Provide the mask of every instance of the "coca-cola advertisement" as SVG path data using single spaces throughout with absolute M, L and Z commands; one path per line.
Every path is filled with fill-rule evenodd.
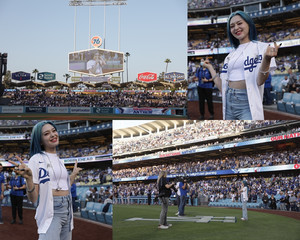
M 152 82 L 157 81 L 157 75 L 158 74 L 149 72 L 146 72 L 138 74 L 138 80 L 144 82 Z

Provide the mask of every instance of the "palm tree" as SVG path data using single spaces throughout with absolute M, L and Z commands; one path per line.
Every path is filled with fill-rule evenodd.
M 171 60 L 167 58 L 164 62 L 166 63 L 166 69 L 165 73 L 167 73 L 168 65 L 170 62 L 171 64 Z
M 128 52 L 125 53 L 126 61 L 126 65 L 127 79 L 127 83 L 128 81 L 128 58 L 130 55 L 130 53 Z
M 68 74 L 64 74 L 63 77 L 65 77 L 66 81 L 67 84 L 68 79 L 72 76 Z
M 38 69 L 34 69 L 32 72 L 35 76 L 34 75 L 34 80 L 36 80 L 36 76 L 38 72 L 39 74 L 39 70 Z

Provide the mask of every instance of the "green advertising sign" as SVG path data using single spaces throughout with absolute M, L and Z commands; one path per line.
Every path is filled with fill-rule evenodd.
M 37 78 L 38 80 L 47 81 L 55 80 L 56 79 L 56 75 L 55 73 L 45 72 L 40 72 L 42 73 L 38 73 Z

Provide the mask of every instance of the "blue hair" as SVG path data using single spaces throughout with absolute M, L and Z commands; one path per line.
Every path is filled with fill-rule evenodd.
M 231 33 L 230 28 L 230 22 L 233 16 L 239 15 L 249 26 L 249 37 L 250 41 L 256 41 L 257 39 L 257 33 L 255 25 L 251 17 L 246 13 L 242 11 L 235 11 L 237 12 L 233 12 L 229 17 L 227 23 L 227 32 L 231 46 L 232 46 L 235 48 L 237 48 L 240 44 L 239 40 L 234 37 Z
M 57 128 L 55 124 L 50 121 L 42 121 L 38 123 L 33 127 L 31 136 L 30 147 L 30 157 L 38 153 L 42 153 L 42 152 L 44 149 L 42 145 L 41 146 L 41 141 L 42 129 L 44 125 L 48 124 L 52 125 L 57 131 Z

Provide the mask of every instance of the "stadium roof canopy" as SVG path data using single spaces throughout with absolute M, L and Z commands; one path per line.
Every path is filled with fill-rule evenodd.
M 131 127 L 118 129 L 114 129 L 113 132 L 113 137 L 114 139 L 135 137 L 146 135 L 153 133 L 160 132 L 167 130 L 172 129 L 186 125 L 186 124 L 194 122 L 194 120 L 157 120 L 155 121 L 154 121 L 139 125 Z

